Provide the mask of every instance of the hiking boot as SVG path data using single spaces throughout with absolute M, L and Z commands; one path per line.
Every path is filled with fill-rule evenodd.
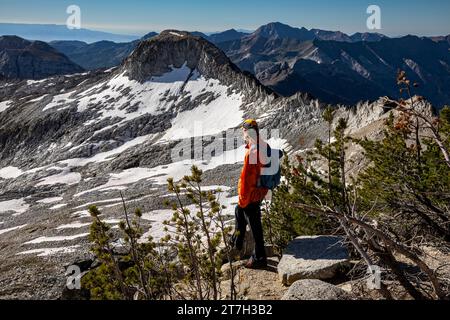
M 245 268 L 252 269 L 262 269 L 267 267 L 267 260 L 266 258 L 258 259 L 251 257 L 247 262 L 245 265 Z

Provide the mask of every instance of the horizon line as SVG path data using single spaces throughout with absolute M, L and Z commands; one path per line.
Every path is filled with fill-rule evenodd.
M 392 38 L 396 38 L 408 36 L 427 37 L 449 36 L 450 34 L 434 34 L 422 35 L 410 33 L 406 34 L 388 35 L 382 32 L 384 30 L 370 30 L 358 31 L 351 33 L 344 32 L 340 30 L 322 29 L 318 27 L 307 28 L 303 26 L 295 26 L 278 21 L 272 21 L 261 25 L 257 28 L 252 29 L 244 28 L 238 28 L 234 27 L 225 29 L 220 31 L 203 31 L 199 29 L 191 30 L 186 30 L 178 28 L 169 27 L 163 28 L 153 28 L 149 27 L 146 31 L 142 31 L 134 33 L 123 33 L 120 31 L 114 31 L 109 28 L 96 27 L 86 23 L 87 27 L 83 27 L 77 30 L 85 30 L 97 32 L 108 33 L 114 35 L 134 37 L 140 37 L 148 33 L 153 32 L 160 33 L 166 30 L 175 30 L 191 32 L 200 32 L 208 35 L 219 33 L 230 30 L 235 30 L 239 32 L 249 33 L 250 34 L 256 31 L 259 27 L 274 23 L 278 23 L 286 25 L 290 27 L 299 29 L 304 28 L 310 31 L 314 29 L 333 32 L 341 32 L 347 35 L 351 36 L 358 33 L 381 34 Z M 66 24 L 60 23 L 48 22 L 44 23 L 40 22 L 16 22 L 0 21 L 0 25 L 3 24 L 29 25 L 54 26 L 60 26 L 58 27 L 66 26 Z

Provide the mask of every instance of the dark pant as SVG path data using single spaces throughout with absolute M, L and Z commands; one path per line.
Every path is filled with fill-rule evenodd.
M 244 242 L 247 224 L 249 224 L 255 243 L 254 253 L 254 257 L 259 260 L 260 259 L 266 259 L 266 256 L 264 244 L 263 231 L 261 219 L 261 215 L 260 202 L 250 203 L 246 208 L 242 208 L 237 205 L 235 211 L 235 232 L 232 238 L 232 243 L 237 249 L 242 250 Z

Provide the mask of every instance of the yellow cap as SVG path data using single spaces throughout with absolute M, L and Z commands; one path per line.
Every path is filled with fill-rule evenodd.
M 256 121 L 257 120 L 251 119 L 247 119 L 247 121 L 246 119 L 242 125 L 243 128 L 248 130 L 248 129 L 252 128 L 254 129 L 258 129 L 258 125 Z

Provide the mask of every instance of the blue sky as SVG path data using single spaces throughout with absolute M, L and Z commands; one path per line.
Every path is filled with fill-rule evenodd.
M 229 0 L 225 1 L 207 0 L 127 0 L 121 1 L 107 0 L 37 0 L 33 1 L 17 0 L 0 0 L 0 22 L 35 23 L 47 23 L 64 24 L 67 18 L 66 7 L 73 4 L 78 5 L 81 9 L 82 27 L 92 29 L 117 33 L 141 35 L 149 31 L 159 31 L 170 28 L 194 31 L 212 32 L 233 28 L 251 30 L 269 22 L 279 21 L 293 26 L 343 31 L 349 33 L 369 31 L 366 26 L 367 15 L 366 8 L 373 3 L 381 8 L 382 29 L 378 31 L 391 36 L 410 34 L 421 35 L 450 35 L 450 0 L 374 0 L 370 1 L 358 0 L 341 0 L 337 1 L 325 0 L 274 0 L 270 1 L 260 0 Z

